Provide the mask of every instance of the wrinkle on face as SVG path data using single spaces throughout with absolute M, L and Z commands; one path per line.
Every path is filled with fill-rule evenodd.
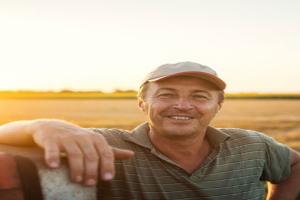
M 195 136 L 205 131 L 210 122 L 221 107 L 221 103 L 219 101 L 218 90 L 210 83 L 201 79 L 193 77 L 182 77 L 178 76 L 155 82 L 150 82 L 148 86 L 145 100 L 140 100 L 139 104 L 143 109 L 147 115 L 148 120 L 150 127 L 155 134 L 158 134 L 164 137 L 177 138 L 181 138 Z

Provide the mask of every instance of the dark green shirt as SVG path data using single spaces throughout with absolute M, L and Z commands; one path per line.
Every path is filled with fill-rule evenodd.
M 129 149 L 135 151 L 135 157 L 129 160 L 121 160 L 116 161 L 116 176 L 111 182 L 100 182 L 99 187 L 98 194 L 101 199 L 147 199 L 155 200 L 168 199 L 172 200 L 177 199 L 183 200 L 200 199 L 227 199 L 248 200 L 257 199 L 261 200 L 265 198 L 265 181 L 279 182 L 287 178 L 290 173 L 290 154 L 288 148 L 261 133 L 253 131 L 240 129 L 217 129 L 209 127 L 207 131 L 208 139 L 213 148 L 209 155 L 199 168 L 191 174 L 189 174 L 177 164 L 159 152 L 155 148 L 151 143 L 148 136 L 149 128 L 147 123 L 139 126 L 131 132 L 117 129 L 93 129 L 94 131 L 102 133 L 111 145 L 120 148 Z

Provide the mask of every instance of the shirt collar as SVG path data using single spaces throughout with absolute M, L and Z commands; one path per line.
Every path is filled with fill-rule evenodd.
M 136 128 L 132 130 L 132 133 L 127 135 L 124 139 L 128 141 L 144 147 L 149 149 L 153 149 L 154 147 L 150 140 L 149 136 L 148 134 L 150 129 L 148 124 L 149 123 L 145 122 L 136 127 Z M 213 147 L 214 148 L 218 148 L 220 145 L 222 143 L 230 137 L 229 135 L 219 129 L 208 126 L 206 134 L 209 142 Z
M 131 134 L 127 134 L 125 139 L 124 137 L 124 139 L 128 141 L 144 147 L 150 149 L 154 148 L 149 138 L 148 134 L 150 130 L 150 129 L 147 122 L 144 122 L 132 130 Z

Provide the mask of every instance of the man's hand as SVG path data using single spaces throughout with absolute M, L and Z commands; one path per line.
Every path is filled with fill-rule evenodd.
M 58 120 L 35 120 L 33 121 L 28 121 L 12 123 L 4 125 L 0 128 L 0 143 L 15 145 L 22 145 L 29 144 L 33 142 L 44 149 L 45 155 L 45 160 L 47 165 L 52 168 L 57 168 L 60 164 L 60 160 L 62 153 L 66 156 L 69 164 L 71 180 L 75 182 L 81 182 L 87 186 L 91 186 L 97 184 L 98 174 L 100 173 L 102 180 L 111 180 L 114 176 L 115 172 L 114 165 L 114 159 L 126 159 L 131 158 L 134 154 L 132 151 L 114 148 L 109 145 L 103 135 L 101 135 L 67 122 Z

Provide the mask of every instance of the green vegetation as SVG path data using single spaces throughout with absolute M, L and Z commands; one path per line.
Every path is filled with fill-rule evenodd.
M 0 99 L 135 99 L 137 94 L 136 90 L 120 90 L 118 89 L 113 92 L 106 93 L 99 91 L 80 91 L 64 90 L 56 92 L 54 91 L 0 91 Z M 227 99 L 300 99 L 300 93 L 229 93 L 225 95 Z

